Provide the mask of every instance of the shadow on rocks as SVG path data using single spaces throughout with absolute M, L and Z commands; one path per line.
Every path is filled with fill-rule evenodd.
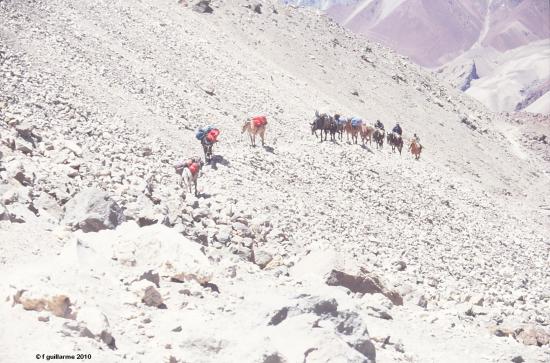
M 265 150 L 270 153 L 274 154 L 274 148 L 270 146 L 263 146 L 264 150 Z
M 217 170 L 218 168 L 217 169 L 218 164 L 228 167 L 230 166 L 230 162 L 222 156 L 220 155 L 213 155 L 210 160 L 209 164 L 212 169 Z
M 372 154 L 374 154 L 373 150 L 367 146 L 365 145 L 361 145 L 361 148 L 367 151 Z

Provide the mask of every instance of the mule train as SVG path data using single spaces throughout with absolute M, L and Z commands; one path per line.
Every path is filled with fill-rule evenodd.
M 391 131 L 386 133 L 383 125 L 378 119 L 374 126 L 366 124 L 362 119 L 357 117 L 347 118 L 337 114 L 333 116 L 326 113 L 320 113 L 316 110 L 314 120 L 310 125 L 312 134 L 319 138 L 318 131 L 320 132 L 320 142 L 327 141 L 330 134 L 330 141 L 336 142 L 337 140 L 342 141 L 344 132 L 346 135 L 347 142 L 350 143 L 350 136 L 352 144 L 358 144 L 359 137 L 363 146 L 368 143 L 371 147 L 374 140 L 377 149 L 382 149 L 384 145 L 384 139 L 390 146 L 393 152 L 398 151 L 401 156 L 404 143 L 401 127 L 398 122 Z M 423 148 L 416 134 L 409 145 L 409 149 L 417 161 Z

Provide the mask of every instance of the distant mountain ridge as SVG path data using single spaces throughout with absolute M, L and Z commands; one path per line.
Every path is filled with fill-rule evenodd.
M 335 2 L 327 10 L 327 14 L 340 23 L 358 33 L 362 33 L 391 47 L 412 59 L 419 64 L 428 67 L 438 67 L 473 47 L 491 47 L 502 52 L 539 40 L 548 38 L 550 31 L 548 18 L 550 13 L 550 4 L 545 0 L 456 0 L 451 2 L 420 0 L 367 0 L 344 4 Z
M 331 0 L 286 0 L 287 3 L 316 7 L 324 10 L 335 21 L 357 33 L 364 34 L 368 37 L 396 50 L 420 65 L 435 70 L 445 79 L 465 92 L 473 85 L 491 84 L 490 88 L 483 91 L 475 90 L 468 92 L 494 111 L 506 111 L 525 108 L 548 90 L 544 86 L 550 79 L 550 67 L 537 66 L 537 72 L 521 68 L 516 70 L 528 78 L 523 80 L 514 76 L 514 91 L 510 90 L 509 84 L 503 75 L 512 76 L 512 72 L 500 72 L 497 77 L 494 70 L 509 60 L 504 54 L 520 48 L 531 55 L 530 45 L 550 38 L 550 3 L 546 0 L 463 0 L 443 1 L 421 0 L 357 0 L 353 1 Z M 495 80 L 483 82 L 477 78 L 496 76 Z M 531 62 L 515 62 L 517 67 L 528 66 Z M 514 53 L 519 57 L 526 59 L 519 51 Z M 474 62 L 476 66 L 475 73 L 471 66 Z M 534 73 L 540 78 L 532 79 Z
M 282 3 L 289 4 L 298 6 L 313 7 L 318 8 L 322 10 L 325 10 L 333 6 L 343 4 L 352 4 L 356 2 L 356 0 L 283 0 Z

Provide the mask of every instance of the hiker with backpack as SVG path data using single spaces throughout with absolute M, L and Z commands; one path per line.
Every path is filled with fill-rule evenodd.
M 212 155 L 212 148 L 214 144 L 218 141 L 217 139 L 220 133 L 219 129 L 209 125 L 198 129 L 196 133 L 196 137 L 201 143 L 205 157 L 206 163 L 210 162 Z

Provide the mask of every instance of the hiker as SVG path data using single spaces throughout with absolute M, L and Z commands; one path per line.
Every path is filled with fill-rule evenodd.
M 393 132 L 399 135 L 400 136 L 402 136 L 402 130 L 399 123 L 396 123 L 396 124 L 392 130 L 392 132 Z
M 206 163 L 210 162 L 212 155 L 212 148 L 214 144 L 218 141 L 217 139 L 220 133 L 219 129 L 209 125 L 198 129 L 196 133 L 196 137 L 201 143 L 205 157 Z
M 181 176 L 180 186 L 183 186 L 182 183 L 185 184 L 185 188 L 189 190 L 190 194 L 192 191 L 192 184 L 195 188 L 195 196 L 198 195 L 197 188 L 197 181 L 202 165 L 204 164 L 200 157 L 196 156 L 189 159 L 177 162 L 174 166 L 177 174 Z
M 375 127 L 376 129 L 385 130 L 384 127 L 383 123 L 379 120 L 377 120 L 375 124 Z

